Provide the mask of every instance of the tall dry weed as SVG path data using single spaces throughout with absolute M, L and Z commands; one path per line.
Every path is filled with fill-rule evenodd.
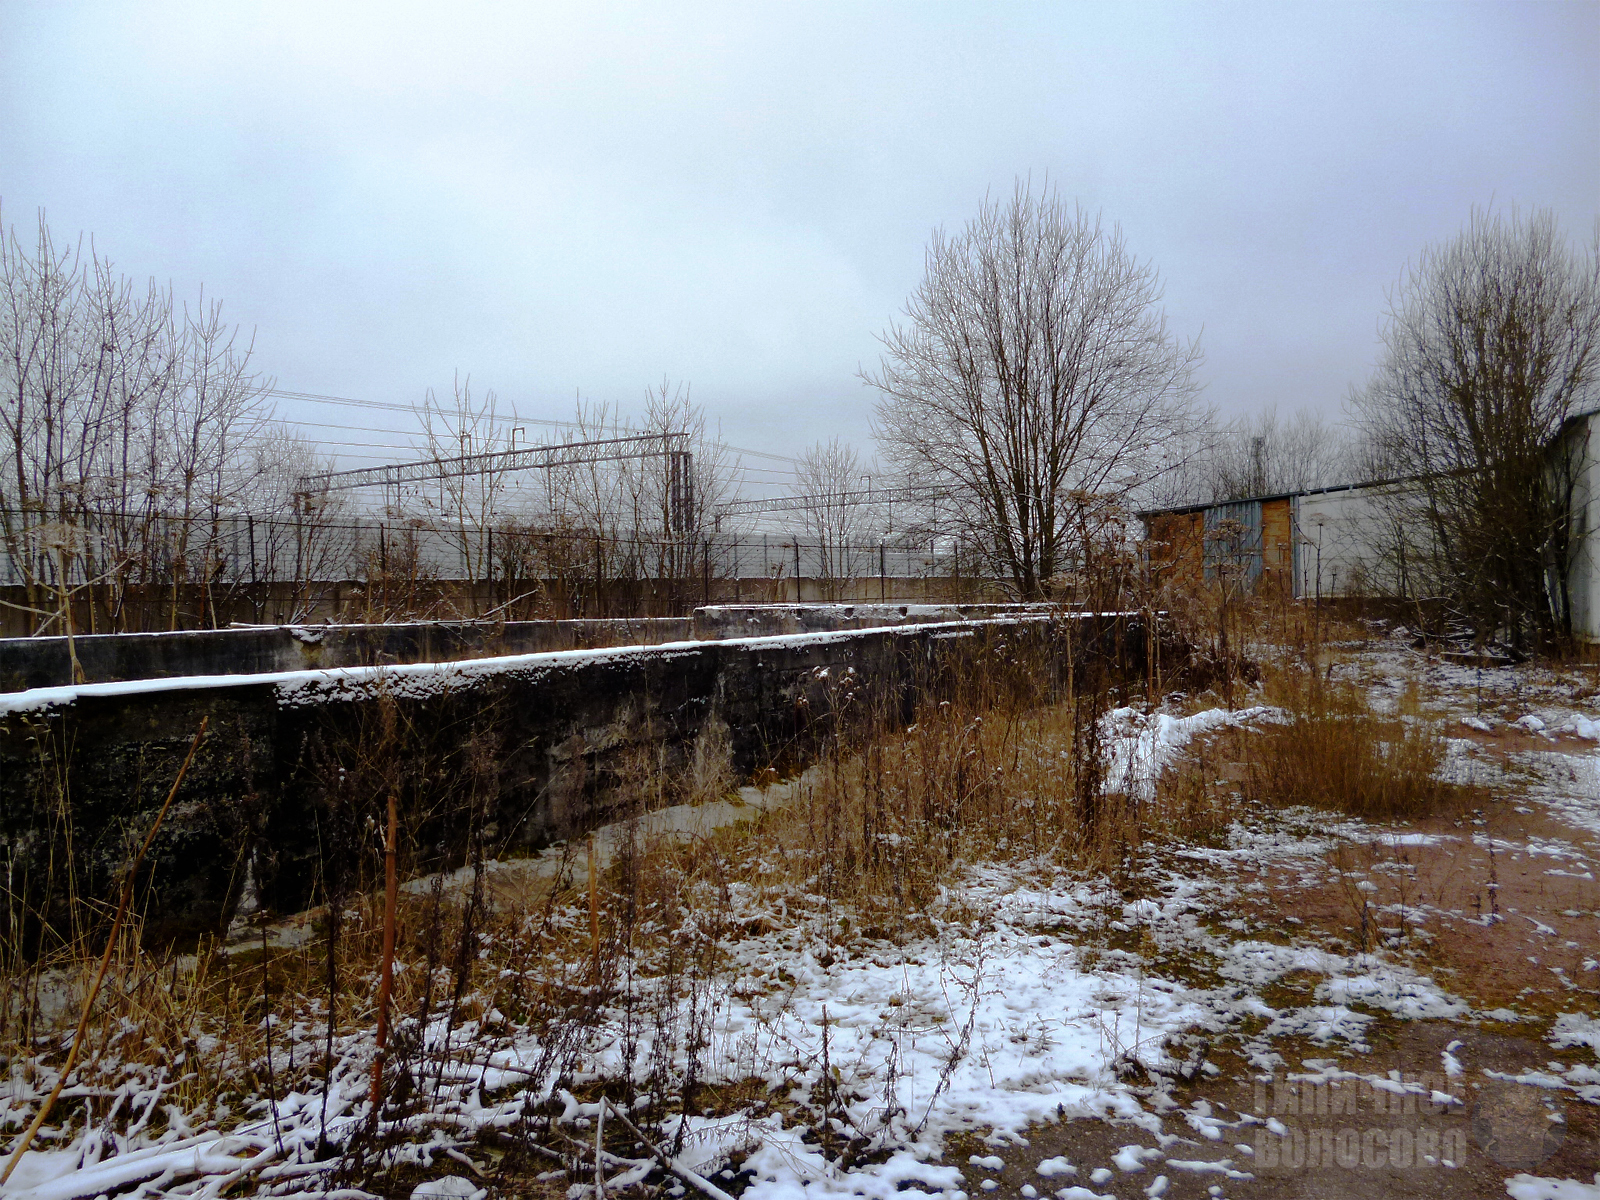
M 1285 671 L 1275 689 L 1285 720 L 1268 726 L 1255 738 L 1245 792 L 1251 800 L 1272 806 L 1303 805 L 1340 811 L 1359 817 L 1384 820 L 1423 816 L 1464 799 L 1469 789 L 1440 778 L 1447 745 L 1436 724 L 1421 716 L 1376 714 L 1359 688 L 1329 679 L 1325 671 Z

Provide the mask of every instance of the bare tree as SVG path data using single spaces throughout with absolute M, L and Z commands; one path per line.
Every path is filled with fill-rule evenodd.
M 250 441 L 239 470 L 246 480 L 236 494 L 232 541 L 244 543 L 231 553 L 215 556 L 219 564 L 213 595 L 221 590 L 229 603 L 246 600 L 253 620 L 272 619 L 296 623 L 308 618 L 330 589 L 349 576 L 352 561 L 361 558 L 354 526 L 345 523 L 350 515 L 350 492 L 337 491 L 311 496 L 299 492 L 301 477 L 335 469 L 335 461 L 321 453 L 307 437 L 275 422 Z M 273 582 L 288 581 L 288 595 L 278 594 L 282 609 L 270 602 Z
M 470 473 L 447 474 L 438 481 L 436 523 L 456 543 L 462 572 L 468 583 L 488 577 L 493 565 L 492 530 L 500 516 L 509 480 L 508 471 L 484 465 Z M 494 454 L 512 449 L 513 433 L 499 420 L 498 398 L 492 389 L 475 399 L 469 378 L 456 377 L 449 400 L 441 400 L 431 387 L 426 393 L 420 414 L 429 458 L 443 459 Z
M 861 492 L 865 470 L 858 451 L 835 437 L 826 442 L 818 441 L 800 455 L 790 490 L 793 495 L 810 499 L 809 506 L 795 514 L 797 531 L 816 542 L 819 577 L 832 589 L 837 583 L 861 575 L 860 542 L 872 523 L 873 514 L 848 494 Z
M 1064 203 L 1048 188 L 1036 196 L 1019 180 L 1009 201 L 988 200 L 958 236 L 936 231 L 926 254 L 925 276 L 906 306 L 907 323 L 886 331 L 881 368 L 863 377 L 883 394 L 877 409 L 877 434 L 890 459 L 909 477 L 948 489 L 957 524 L 1024 597 L 1041 597 L 1070 554 L 1080 506 L 1069 497 L 1122 495 L 1174 466 L 1164 453 L 1193 418 L 1198 343 L 1181 343 L 1167 329 L 1157 272 L 1130 254 L 1119 231 Z
M 192 580 L 200 584 L 208 623 L 218 624 L 212 586 L 221 567 L 219 547 L 222 517 L 235 515 L 250 483 L 251 458 L 245 451 L 251 441 L 264 433 L 271 416 L 261 401 L 270 384 L 249 368 L 253 345 L 241 343 L 238 330 L 222 323 L 220 303 L 202 298 L 193 312 L 185 309 L 181 334 L 179 387 L 159 432 L 170 477 L 168 489 L 176 503 L 168 505 L 168 513 L 176 518 L 172 550 L 170 627 L 177 628 L 182 588 Z
M 23 577 L 27 607 L 35 617 L 51 619 L 45 595 L 54 575 L 67 568 L 62 546 L 77 547 L 74 516 L 83 499 L 104 425 L 101 394 L 93 387 L 97 362 L 89 344 L 94 322 L 86 304 L 81 259 L 75 250 L 58 248 L 41 216 L 34 252 L 30 256 L 10 229 L 0 235 L 0 285 L 4 290 L 3 316 L 0 320 L 0 352 L 3 356 L 5 399 L 0 412 L 7 445 L 5 478 L 0 487 L 0 516 L 8 555 Z M 65 595 L 66 578 L 53 580 L 58 595 Z
M 643 545 L 654 545 L 653 573 L 656 578 L 685 579 L 707 570 L 716 535 L 715 511 L 731 491 L 736 463 L 727 448 L 707 425 L 703 408 L 693 402 L 688 384 L 673 384 L 666 378 L 646 392 L 644 432 L 675 438 L 679 457 L 650 457 L 622 464 L 633 516 L 631 524 Z
M 1217 502 L 1305 490 L 1337 482 L 1350 482 L 1351 460 L 1345 432 L 1309 410 L 1299 410 L 1287 419 L 1281 419 L 1275 406 L 1250 415 L 1241 416 L 1215 432 L 1203 452 L 1195 457 L 1190 475 L 1194 476 L 1193 498 Z
M 669 606 L 680 606 L 694 581 L 713 571 L 717 547 L 716 507 L 730 492 L 737 463 L 707 424 L 703 409 L 692 401 L 689 386 L 665 379 L 647 390 L 643 422 L 624 422 L 610 405 L 580 401 L 569 440 L 579 441 L 642 434 L 659 436 L 655 451 L 638 458 L 558 467 L 547 472 L 547 525 L 569 545 L 560 563 L 563 575 L 580 587 L 592 580 L 597 594 L 607 582 L 639 584 Z
M 170 292 L 151 284 L 141 292 L 93 249 L 59 247 L 42 215 L 32 250 L 25 249 L 12 229 L 0 230 L 0 539 L 23 584 L 22 603 L 6 602 L 34 616 L 35 633 L 72 619 L 69 605 L 45 606 L 45 596 L 80 589 L 90 593 L 90 619 L 99 608 L 112 628 L 127 628 L 127 597 L 136 587 L 168 596 L 160 624 L 177 625 L 180 596 L 198 584 L 204 611 L 217 620 L 209 586 L 220 566 L 223 518 L 237 513 L 257 463 L 247 448 L 267 427 L 266 384 L 250 368 L 251 347 L 223 319 L 215 301 L 177 312 Z
M 1366 388 L 1352 395 L 1372 470 L 1413 483 L 1392 493 L 1396 527 L 1405 531 L 1410 575 L 1437 589 L 1482 639 L 1504 633 L 1519 650 L 1533 640 L 1565 631 L 1572 478 L 1551 448 L 1569 415 L 1596 400 L 1600 324 L 1600 228 L 1588 253 L 1575 253 L 1559 233 L 1555 216 L 1547 211 L 1506 216 L 1475 209 L 1467 228 L 1449 243 L 1429 247 L 1400 278 L 1382 325 L 1385 355 Z

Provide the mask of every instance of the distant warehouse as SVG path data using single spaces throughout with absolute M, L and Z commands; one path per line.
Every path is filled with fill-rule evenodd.
M 1152 562 L 1170 578 L 1215 579 L 1221 571 L 1257 590 L 1271 589 L 1300 599 L 1374 597 L 1421 599 L 1434 594 L 1432 534 L 1421 491 L 1408 480 L 1363 482 L 1248 498 L 1147 510 L 1139 513 Z M 1583 641 L 1600 644 L 1600 549 L 1593 534 L 1600 517 L 1600 408 L 1571 416 L 1551 449 L 1552 474 L 1569 493 L 1567 526 L 1551 539 L 1553 557 L 1546 567 L 1552 606 L 1570 612 L 1573 636 Z M 1565 580 L 1561 573 L 1558 553 L 1566 558 Z
M 1254 587 L 1280 589 L 1296 598 L 1409 595 L 1401 554 L 1396 552 L 1387 505 L 1379 501 L 1394 494 L 1397 484 L 1358 483 L 1250 498 L 1140 512 L 1153 560 L 1175 573 L 1215 578 L 1220 571 L 1230 571 Z

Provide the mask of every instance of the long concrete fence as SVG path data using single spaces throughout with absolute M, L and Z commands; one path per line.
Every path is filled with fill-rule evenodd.
M 538 847 L 643 804 L 673 800 L 708 768 L 745 778 L 760 768 L 792 769 L 851 721 L 906 721 L 919 698 L 951 678 L 969 683 L 991 663 L 1031 655 L 1041 688 L 1050 688 L 1065 654 L 1092 654 L 1140 672 L 1144 633 L 1128 615 L 917 611 L 907 605 L 874 614 L 741 608 L 697 614 L 701 638 L 651 646 L 543 651 L 440 662 L 374 662 L 236 674 L 192 674 L 19 690 L 0 695 L 0 854 L 5 855 L 10 905 L 36 944 L 44 928 L 67 929 L 74 898 L 110 896 L 135 844 L 148 831 L 203 717 L 210 729 L 154 843 L 141 893 L 150 939 L 168 939 L 223 929 L 243 904 L 292 912 L 378 865 L 378 817 L 390 793 L 401 802 L 408 860 L 415 869 Z M 891 626 L 813 631 L 818 624 L 892 620 Z M 726 636 L 792 626 L 803 630 L 770 636 Z M 364 656 L 371 642 L 345 631 Z M 255 661 L 280 662 L 264 650 Z
M 832 631 L 1049 612 L 1048 606 L 1009 604 L 737 604 L 699 608 L 692 616 L 522 621 L 447 621 L 388 623 L 259 625 L 210 630 L 96 635 L 0 638 L 0 693 L 74 684 L 217 675 L 246 675 L 323 668 L 404 664 L 733 637 Z
M 246 675 L 336 667 L 389 665 L 627 645 L 650 645 L 692 637 L 692 618 L 622 619 L 507 622 L 431 622 L 368 624 L 311 624 L 241 627 L 213 630 L 0 639 L 0 693 L 75 683 L 71 659 L 78 658 L 78 681 L 92 683 L 215 675 Z

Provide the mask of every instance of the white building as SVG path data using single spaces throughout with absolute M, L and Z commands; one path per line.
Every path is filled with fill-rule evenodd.
M 1564 425 L 1557 449 L 1565 454 L 1572 484 L 1568 589 L 1574 638 L 1592 644 L 1600 644 L 1600 550 L 1595 534 L 1600 518 L 1600 408 L 1593 408 L 1571 416 Z

